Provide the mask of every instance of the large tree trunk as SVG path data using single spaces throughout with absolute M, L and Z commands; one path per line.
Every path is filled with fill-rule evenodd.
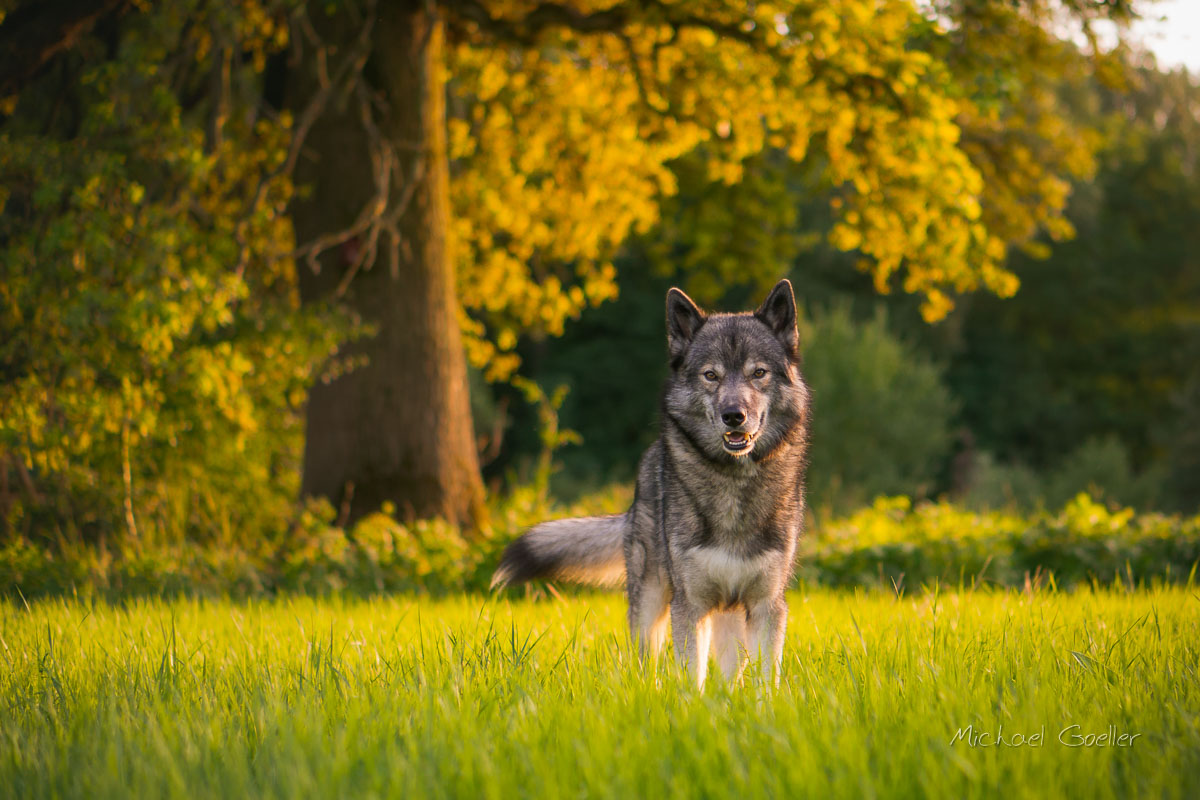
M 382 242 L 376 262 L 353 276 L 343 300 L 378 330 L 375 336 L 351 346 L 352 354 L 366 356 L 367 364 L 309 392 L 302 493 L 327 497 L 354 519 L 390 500 L 405 518 L 440 516 L 468 526 L 480 521 L 483 493 L 469 404 L 467 375 L 459 325 L 450 237 L 442 27 L 425 2 L 386 1 L 381 6 L 367 73 L 388 104 L 380 129 L 395 145 L 401 168 L 391 191 L 391 204 L 413 192 L 398 227 L 402 238 L 397 275 L 393 273 Z M 328 109 L 310 133 L 296 172 L 296 185 L 311 187 L 311 195 L 294 203 L 292 211 L 298 243 L 349 226 L 375 192 L 366 137 L 355 103 Z M 306 303 L 327 301 L 354 258 L 354 243 L 324 254 L 319 274 L 299 265 L 301 296 Z M 348 45 L 359 32 L 344 14 L 326 18 L 321 2 L 313 3 L 313 20 L 327 40 Z M 289 104 L 298 110 L 316 88 L 311 65 L 289 85 Z

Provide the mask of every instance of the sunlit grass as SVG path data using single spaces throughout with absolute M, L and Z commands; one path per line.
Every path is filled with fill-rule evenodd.
M 1181 588 L 1124 593 L 930 593 L 915 597 L 810 591 L 793 594 L 783 686 L 765 699 L 753 684 L 728 691 L 715 682 L 699 696 L 668 666 L 642 670 L 625 643 L 623 600 L 616 594 L 533 602 L 459 596 L 441 600 L 418 599 L 134 602 L 116 607 L 56 601 L 0 606 L 0 795 L 23 796 L 615 797 L 968 796 L 1194 796 L 1200 785 L 1200 596 Z M 1072 724 L 1068 734 L 1140 733 L 1129 747 L 1066 747 L 1057 736 Z M 985 747 L 950 741 L 966 725 L 993 735 L 1001 725 L 1009 745 Z M 1010 746 L 1016 734 L 1033 735 L 1045 727 L 1043 746 Z

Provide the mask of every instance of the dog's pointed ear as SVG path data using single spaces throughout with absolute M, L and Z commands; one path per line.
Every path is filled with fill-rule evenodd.
M 686 293 L 677 288 L 671 288 L 667 294 L 666 313 L 669 350 L 673 365 L 682 355 L 705 320 L 705 315 Z
M 786 347 L 790 355 L 794 356 L 798 349 L 799 341 L 797 326 L 797 310 L 791 283 L 786 279 L 780 279 L 763 303 L 755 313 L 755 317 L 765 324 Z

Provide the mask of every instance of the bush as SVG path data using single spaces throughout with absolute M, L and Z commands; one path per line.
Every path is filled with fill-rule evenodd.
M 1062 505 L 1079 492 L 1086 492 L 1098 498 L 1115 503 L 1143 508 L 1157 507 L 1161 494 L 1159 490 L 1165 481 L 1165 471 L 1152 471 L 1139 474 L 1134 471 L 1126 446 L 1115 436 L 1089 438 L 1065 457 L 1056 469 L 1049 474 L 1045 494 L 1046 504 L 1050 506 Z
M 534 487 L 522 487 L 492 507 L 493 529 L 472 540 L 441 520 L 403 524 L 383 512 L 363 518 L 349 532 L 335 524 L 335 511 L 325 500 L 309 503 L 288 535 L 262 541 L 257 545 L 184 542 L 167 545 L 123 544 L 116 550 L 73 542 L 55 548 L 17 540 L 0 547 L 0 592 L 12 598 L 72 594 L 113 599 L 135 596 L 193 595 L 245 597 L 279 592 L 308 594 L 485 591 L 504 545 L 536 523 L 550 518 L 622 512 L 633 499 L 629 487 L 611 488 L 570 506 L 550 506 Z M 827 521 L 802 539 L 798 573 L 802 581 L 836 587 L 875 586 L 917 589 L 937 582 L 966 585 L 984 583 L 1018 587 L 1042 581 L 1064 588 L 1091 581 L 1128 583 L 1191 581 L 1200 556 L 1200 518 L 1109 509 L 1083 493 L 1055 513 L 975 512 L 947 503 L 912 502 L 908 497 L 884 498 L 844 518 Z
M 1111 504 L 1156 509 L 1163 494 L 1160 490 L 1168 478 L 1166 469 L 1160 465 L 1140 473 L 1134 469 L 1125 445 L 1115 436 L 1090 438 L 1068 453 L 1052 468 L 1040 474 L 1024 464 L 997 464 L 989 452 L 981 452 L 974 455 L 969 471 L 970 477 L 967 487 L 958 500 L 967 507 L 978 510 L 1005 508 L 1030 511 L 1046 507 L 1061 507 L 1082 492 Z
M 981 452 L 974 455 L 969 468 L 970 480 L 959 500 L 965 507 L 975 510 L 1006 509 L 1032 509 L 1043 503 L 1043 479 L 1033 469 L 1021 464 L 999 464 L 989 452 Z
M 611 488 L 570 506 L 549 506 L 538 488 L 526 485 L 495 504 L 490 513 L 494 527 L 471 539 L 443 520 L 421 520 L 407 525 L 394 519 L 390 507 L 361 519 L 349 531 L 336 524 L 336 511 L 326 500 L 312 500 L 302 509 L 290 531 L 257 540 L 245 537 L 226 541 L 120 542 L 113 550 L 91 543 L 61 542 L 51 545 L 16 539 L 0 547 L 0 596 L 21 597 L 74 594 L 112 598 L 167 595 L 246 596 L 280 592 L 313 594 L 350 593 L 485 591 L 504 545 L 536 523 L 553 517 L 616 513 L 627 509 L 633 494 L 625 488 Z
M 1137 514 L 1130 508 L 1111 510 L 1082 493 L 1056 513 L 1041 511 L 1027 517 L 1013 511 L 973 512 L 945 503 L 920 503 L 914 506 L 908 498 L 879 498 L 874 505 L 844 519 L 823 525 L 816 536 L 807 542 L 801 571 L 806 580 L 833 586 L 881 585 L 916 587 L 937 581 L 955 584 L 984 582 L 1020 587 L 1028 580 L 1045 579 L 1062 588 L 1089 581 L 1190 581 L 1200 558 L 1200 516 L 1184 517 L 1152 513 Z
M 22 102 L 0 131 L 0 529 L 0 537 L 37 540 L 65 537 L 93 542 L 215 540 L 231 534 L 251 541 L 289 517 L 297 494 L 304 393 L 356 329 L 347 315 L 299 303 L 291 226 L 284 211 L 294 189 L 274 168 L 287 156 L 288 128 L 231 109 L 222 143 L 205 142 L 205 118 L 187 112 L 169 85 L 170 71 L 154 69 L 186 29 L 204 31 L 219 21 L 169 11 L 132 15 L 112 53 L 81 68 L 79 85 L 69 90 L 78 120 L 65 132 L 39 118 L 41 104 Z M 246 52 L 271 46 L 271 31 L 244 31 Z
M 825 513 L 842 514 L 881 494 L 929 495 L 951 445 L 950 426 L 956 407 L 942 380 L 941 369 L 890 332 L 882 312 L 866 323 L 854 322 L 845 306 L 838 306 L 801 324 L 805 376 L 813 389 L 814 401 L 808 480 L 810 506 Z

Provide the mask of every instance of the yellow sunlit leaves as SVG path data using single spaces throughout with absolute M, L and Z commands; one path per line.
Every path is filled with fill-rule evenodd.
M 449 56 L 456 113 L 449 126 L 461 298 L 475 320 L 465 327 L 471 359 L 496 380 L 512 374 L 517 333 L 558 334 L 567 318 L 616 294 L 612 259 L 623 240 L 660 222 L 660 201 L 677 190 L 670 162 L 704 144 L 710 179 L 728 184 L 743 180 L 745 160 L 769 148 L 783 148 L 792 159 L 819 158 L 838 195 L 829 241 L 838 248 L 858 252 L 881 291 L 889 290 L 898 274 L 903 290 L 925 296 L 924 317 L 938 320 L 953 306 L 952 294 L 984 289 L 1008 296 L 1017 284 L 1003 264 L 1010 245 L 1028 247 L 1040 230 L 1057 239 L 1071 235 L 1062 215 L 1071 176 L 1087 173 L 1094 143 L 1054 114 L 1050 87 L 1036 87 L 1002 114 L 966 95 L 956 82 L 970 72 L 938 50 L 913 47 L 914 30 L 932 30 L 906 0 L 837 0 L 819 4 L 712 1 L 687 5 L 690 16 L 762 34 L 754 46 L 698 25 L 671 28 L 663 11 L 631 11 L 623 35 L 550 28 L 530 48 L 499 44 L 485 36 L 464 38 Z M 535 8 L 533 0 L 493 3 L 493 13 L 516 21 Z M 573 2 L 582 14 L 611 7 L 611 2 Z

